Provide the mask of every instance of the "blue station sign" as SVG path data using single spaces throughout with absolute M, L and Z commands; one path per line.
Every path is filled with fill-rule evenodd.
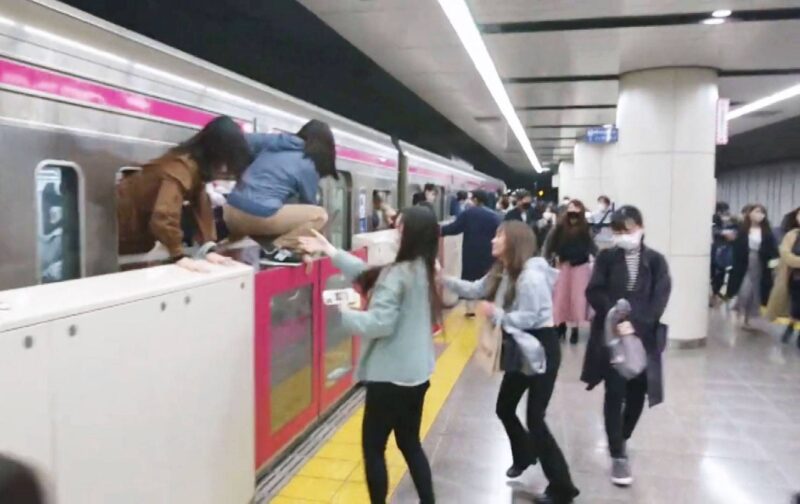
M 597 127 L 589 128 L 586 133 L 586 142 L 589 143 L 600 144 L 617 143 L 619 134 L 618 128 L 611 126 L 613 127 Z

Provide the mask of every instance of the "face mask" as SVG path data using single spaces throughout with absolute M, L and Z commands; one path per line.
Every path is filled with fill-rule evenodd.
M 624 250 L 633 250 L 637 248 L 641 245 L 643 235 L 642 231 L 636 231 L 636 232 L 629 234 L 614 235 L 614 244 L 618 247 Z
M 523 209 L 529 209 L 531 207 L 531 203 L 529 202 L 523 202 L 521 206 L 522 206 Z
M 601 212 L 605 212 L 607 209 L 608 208 L 606 204 L 601 203 L 599 204 L 598 205 L 598 210 Z

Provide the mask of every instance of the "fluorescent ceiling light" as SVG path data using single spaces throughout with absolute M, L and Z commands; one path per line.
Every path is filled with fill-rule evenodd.
M 142 64 L 138 63 L 134 65 L 135 69 L 144 71 L 153 75 L 167 79 L 191 88 L 200 89 L 204 87 L 203 85 L 197 82 L 177 76 L 171 73 L 164 71 Z
M 440 6 L 444 12 L 504 117 L 531 164 L 537 172 L 542 172 L 542 167 L 527 136 L 524 128 L 508 96 L 492 59 L 489 54 L 467 5 L 464 0 L 437 0 Z
M 15 26 L 16 24 L 15 22 L 7 18 L 0 16 L 0 25 L 11 26 Z
M 767 107 L 774 104 L 800 95 L 800 84 L 796 84 L 796 85 L 739 107 L 728 114 L 728 121 L 756 111 Z
M 119 63 L 124 64 L 128 63 L 128 60 L 116 55 L 64 37 L 36 28 L 29 26 L 25 26 L 24 30 L 33 35 L 48 39 L 54 42 L 75 48 L 94 55 Z
M 730 16 L 731 16 L 732 12 L 731 10 L 725 9 L 719 9 L 721 10 L 716 10 L 710 15 L 714 18 L 726 18 Z
M 723 18 L 707 18 L 702 21 L 702 24 L 709 25 L 719 25 L 725 23 L 725 19 Z

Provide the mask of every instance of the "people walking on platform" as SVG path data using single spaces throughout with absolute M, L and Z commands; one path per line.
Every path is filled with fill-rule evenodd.
M 671 282 L 667 262 L 662 255 L 644 244 L 644 224 L 640 211 L 632 206 L 623 206 L 614 212 L 612 219 L 615 247 L 601 251 L 598 255 L 589 285 L 586 290 L 586 296 L 595 313 L 592 323 L 591 335 L 585 355 L 581 380 L 587 384 L 589 391 L 601 382 L 605 382 L 604 414 L 605 426 L 612 463 L 611 481 L 618 485 L 627 486 L 633 482 L 625 443 L 631 437 L 642 412 L 646 396 L 651 407 L 663 402 L 663 385 L 661 355 L 666 345 L 666 327 L 660 322 L 671 293 Z M 611 365 L 611 353 L 606 343 L 606 316 L 619 300 L 626 300 L 630 307 L 628 318 L 629 328 L 640 339 L 646 354 L 646 369 L 637 376 L 627 379 Z
M 315 232 L 315 237 L 299 237 L 302 246 L 311 253 L 322 252 L 329 256 L 346 277 L 354 280 L 370 296 L 366 311 L 341 309 L 342 327 L 364 339 L 356 378 L 366 383 L 366 400 L 362 431 L 362 445 L 367 484 L 371 503 L 384 504 L 388 494 L 388 479 L 385 454 L 388 438 L 393 431 L 396 442 L 405 459 L 421 502 L 425 504 L 435 503 L 430 466 L 420 441 L 420 429 L 424 400 L 435 361 L 432 327 L 441 321 L 442 303 L 435 280 L 439 238 L 439 229 L 435 215 L 426 208 L 414 207 L 401 212 L 396 225 L 400 234 L 400 246 L 394 263 L 383 267 L 370 268 L 360 259 L 331 245 L 323 236 Z
M 499 216 L 487 207 L 487 193 L 481 189 L 473 192 L 472 206 L 460 214 L 455 221 L 440 228 L 442 236 L 464 235 L 461 249 L 462 259 L 462 268 L 461 279 L 468 281 L 474 281 L 483 277 L 489 270 L 494 262 L 492 251 L 492 240 L 496 233 L 501 220 Z M 473 304 L 468 300 L 467 305 L 466 317 L 474 317 L 474 310 Z
M 231 118 L 223 116 L 211 121 L 199 132 L 184 142 L 172 148 L 162 156 L 143 165 L 141 169 L 121 179 L 117 187 L 117 216 L 119 254 L 135 254 L 148 253 L 158 241 L 167 249 L 171 261 L 183 268 L 193 271 L 205 271 L 203 264 L 185 255 L 183 248 L 182 212 L 186 201 L 193 217 L 196 236 L 191 238 L 201 245 L 202 257 L 210 262 L 219 264 L 228 263 L 229 259 L 213 252 L 213 242 L 217 239 L 212 205 L 205 184 L 217 178 L 238 178 L 252 158 L 241 129 Z
M 610 226 L 612 214 L 614 209 L 610 199 L 604 195 L 600 195 L 597 200 L 597 210 L 592 214 L 591 221 L 591 227 L 593 238 L 598 249 L 602 249 L 613 247 L 613 234 Z
M 750 206 L 733 244 L 733 261 L 728 288 L 728 297 L 737 296 L 734 308 L 742 319 L 744 329 L 753 329 L 750 323 L 753 318 L 760 316 L 760 307 L 767 304 L 773 284 L 772 269 L 777 266 L 778 250 L 777 243 L 769 222 L 766 208 L 759 203 Z
M 496 412 L 503 424 L 510 441 L 513 463 L 506 473 L 509 478 L 517 478 L 528 467 L 539 461 L 549 484 L 544 495 L 537 497 L 536 503 L 569 503 L 580 493 L 572 481 L 566 460 L 545 421 L 546 410 L 553 393 L 561 358 L 561 352 L 553 322 L 552 292 L 558 272 L 541 257 L 534 257 L 537 248 L 534 234 L 530 227 L 518 221 L 506 221 L 498 229 L 491 250 L 496 261 L 489 272 L 479 280 L 471 282 L 450 277 L 443 278 L 443 283 L 446 288 L 465 298 L 486 300 L 480 304 L 480 310 L 488 321 L 503 328 L 503 343 L 500 367 L 505 372 L 497 400 Z M 521 350 L 507 331 L 521 331 L 538 340 L 544 349 L 547 370 L 542 374 L 524 374 Z M 527 433 L 516 414 L 517 405 L 526 390 L 528 394 L 527 415 Z
M 711 264 L 712 306 L 716 304 L 723 298 L 722 291 L 728 271 L 732 265 L 733 259 L 733 242 L 737 235 L 738 224 L 730 214 L 729 204 L 719 201 L 716 206 L 716 210 L 712 220 L 712 239 Z
M 773 320 L 783 317 L 789 317 L 789 322 L 782 338 L 782 343 L 788 343 L 791 338 L 796 326 L 800 323 L 800 206 L 788 213 L 783 223 L 784 236 L 779 247 L 779 263 L 773 288 L 768 301 L 766 314 L 768 319 Z M 800 349 L 800 329 L 798 329 L 797 345 Z
M 517 206 L 506 213 L 504 219 L 507 221 L 512 220 L 521 221 L 532 227 L 536 225 L 541 216 L 537 209 L 533 205 L 533 198 L 529 191 L 522 190 L 517 193 Z
M 427 208 L 436 214 L 435 206 L 438 196 L 438 190 L 434 184 L 430 183 L 426 183 L 422 192 L 417 193 L 412 196 L 412 204 L 415 206 L 422 206 Z
M 597 252 L 597 248 L 592 238 L 584 206 L 580 200 L 572 200 L 567 206 L 566 212 L 561 215 L 556 226 L 549 234 L 543 248 L 543 257 L 555 265 L 560 272 L 554 293 L 554 321 L 558 327 L 560 337 L 564 340 L 568 326 L 570 329 L 570 343 L 575 344 L 579 341 L 579 327 L 588 323 L 589 311 L 585 295 L 592 268 L 590 261 Z
M 310 229 L 321 230 L 328 220 L 327 212 L 317 202 L 319 179 L 330 176 L 338 179 L 335 161 L 336 156 L 334 138 L 329 125 L 321 121 L 311 120 L 296 133 L 247 134 L 248 143 L 255 158 L 229 196 L 224 211 L 224 218 L 233 240 L 246 236 L 270 241 L 264 247 L 264 260 L 267 264 L 280 265 L 300 265 L 302 251 L 298 247 L 297 237 L 307 235 Z

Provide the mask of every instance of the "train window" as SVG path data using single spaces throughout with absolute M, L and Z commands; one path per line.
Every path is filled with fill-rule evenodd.
M 323 307 L 326 312 L 326 326 L 324 356 L 324 380 L 326 388 L 331 388 L 352 369 L 353 337 L 342 325 L 338 307 L 327 305 Z M 346 289 L 352 287 L 352 283 L 341 274 L 328 277 L 323 290 Z
M 272 348 L 270 354 L 270 426 L 273 433 L 279 430 L 294 419 L 311 405 L 313 394 L 313 342 L 314 338 L 312 304 L 312 285 L 307 285 L 302 287 L 274 296 L 270 304 L 271 317 L 270 330 Z
M 391 192 L 383 190 L 374 190 L 372 194 L 371 230 L 375 231 L 387 229 L 391 228 L 391 215 L 394 211 Z
M 319 194 L 320 198 L 319 204 L 325 208 L 329 216 L 328 231 L 328 236 L 332 244 L 337 247 L 345 250 L 349 248 L 349 232 L 348 225 L 350 221 L 349 216 L 349 193 L 350 181 L 349 174 L 343 172 L 339 172 L 339 181 L 332 178 L 326 178 L 321 181 Z
M 39 279 L 41 283 L 50 283 L 79 278 L 82 272 L 82 245 L 81 212 L 82 182 L 79 166 L 70 163 L 42 162 L 35 172 L 36 186 L 37 228 L 37 250 Z
M 143 169 L 140 167 L 130 166 L 126 166 L 119 169 L 116 174 L 115 180 L 115 184 L 118 185 L 122 180 L 135 174 L 141 171 Z

